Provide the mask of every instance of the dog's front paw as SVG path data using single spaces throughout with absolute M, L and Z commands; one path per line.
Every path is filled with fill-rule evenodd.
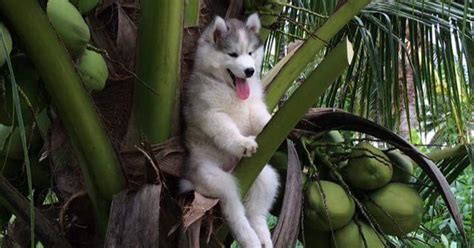
M 249 157 L 255 153 L 256 153 L 258 146 L 257 142 L 255 140 L 256 137 L 254 136 L 248 136 L 250 137 L 246 137 L 246 138 L 241 144 L 244 148 L 243 156 L 248 157 Z
M 235 145 L 234 154 L 238 157 L 249 157 L 255 153 L 258 147 L 258 145 L 255 140 L 255 136 L 250 136 L 248 137 L 242 137 Z

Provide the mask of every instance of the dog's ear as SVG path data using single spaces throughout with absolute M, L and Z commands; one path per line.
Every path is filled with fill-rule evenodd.
M 259 17 L 257 13 L 253 13 L 247 18 L 246 23 L 245 25 L 248 30 L 255 33 L 258 33 L 261 27 L 261 23 Z
M 203 34 L 205 40 L 211 43 L 214 43 L 218 41 L 221 37 L 223 33 L 227 32 L 227 26 L 224 19 L 218 16 L 216 16 L 213 21 L 206 29 Z

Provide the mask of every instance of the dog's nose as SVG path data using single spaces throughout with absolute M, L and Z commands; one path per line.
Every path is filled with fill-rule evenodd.
M 246 77 L 248 77 L 248 78 L 252 76 L 254 74 L 255 70 L 252 68 L 248 68 L 244 70 Z

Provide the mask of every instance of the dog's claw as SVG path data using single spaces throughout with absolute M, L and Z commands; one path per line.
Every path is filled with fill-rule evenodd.
M 251 136 L 247 137 L 244 137 L 240 143 L 242 153 L 241 156 L 248 157 L 249 157 L 255 153 L 258 147 L 258 145 L 255 140 L 255 136 Z

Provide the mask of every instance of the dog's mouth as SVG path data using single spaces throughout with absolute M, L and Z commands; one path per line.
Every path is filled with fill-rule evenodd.
M 235 86 L 236 92 L 237 94 L 240 99 L 245 100 L 249 97 L 250 93 L 250 88 L 248 83 L 246 79 L 237 77 L 235 75 L 230 69 L 226 69 L 229 74 L 233 82 L 234 88 Z
M 227 68 L 227 71 L 231 78 L 233 83 L 233 86 L 236 87 L 236 77 L 229 68 L 228 70 Z

